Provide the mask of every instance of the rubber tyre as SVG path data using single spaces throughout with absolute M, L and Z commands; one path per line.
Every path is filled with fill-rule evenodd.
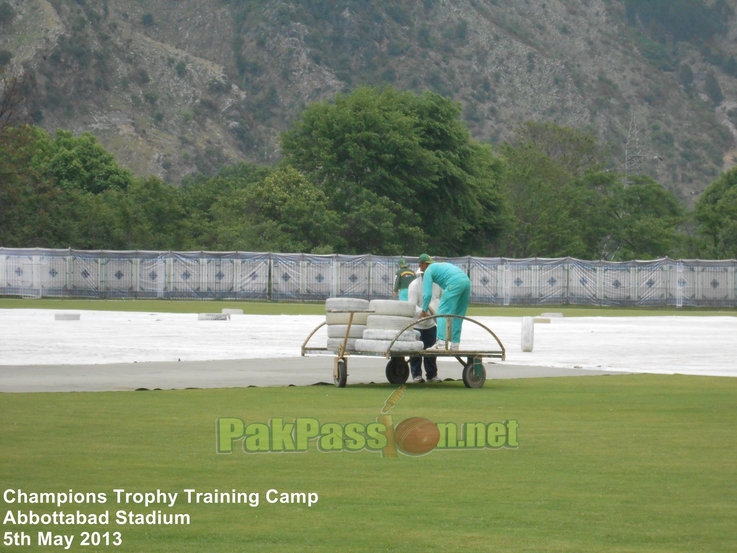
M 325 307 L 327 312 L 334 311 L 368 311 L 369 307 L 369 302 L 366 300 L 355 298 L 329 298 L 326 300 Z
M 344 338 L 348 329 L 348 325 L 327 325 L 327 330 L 328 338 Z M 352 325 L 348 334 L 348 338 L 362 338 L 363 334 L 366 329 L 366 325 Z
M 375 353 L 386 354 L 391 342 L 390 340 L 370 340 L 362 339 L 356 341 L 355 346 L 357 352 Z M 419 341 L 396 341 L 392 347 L 391 354 L 408 354 L 421 352 L 424 348 L 423 342 Z
M 363 339 L 372 340 L 388 340 L 390 341 L 397 337 L 398 331 L 394 330 L 378 329 L 367 329 L 363 332 Z M 420 332 L 411 329 L 404 332 L 399 336 L 398 341 L 415 341 L 420 339 Z
M 326 315 L 326 325 L 347 325 L 351 316 L 351 312 L 328 312 Z M 369 312 L 354 312 L 353 314 L 352 325 L 366 325 Z
M 409 302 L 392 300 L 372 300 L 369 305 L 369 310 L 374 312 L 374 314 L 379 315 L 397 316 L 404 317 L 409 317 L 413 318 L 415 314 L 415 306 Z
M 385 371 L 387 379 L 391 384 L 400 385 L 406 383 L 409 377 L 410 372 L 409 365 L 403 357 L 392 357 L 388 363 Z
M 471 388 L 482 388 L 486 380 L 486 371 L 483 364 L 479 363 L 481 375 L 476 376 L 474 369 L 474 361 L 472 360 L 464 366 L 462 374 L 462 379 L 466 387 Z
M 337 354 L 339 346 L 341 346 L 343 342 L 343 338 L 329 338 L 327 341 L 327 349 Z M 346 345 L 346 352 L 356 352 L 355 345 L 356 339 L 348 338 Z
M 340 359 L 337 361 L 338 365 L 338 374 L 336 377 L 334 374 L 334 383 L 336 387 L 342 388 L 346 386 L 347 382 L 347 363 L 345 359 Z
M 367 328 L 372 329 L 380 329 L 395 330 L 399 331 L 414 323 L 414 319 L 411 317 L 405 317 L 382 315 L 370 315 L 367 320 Z

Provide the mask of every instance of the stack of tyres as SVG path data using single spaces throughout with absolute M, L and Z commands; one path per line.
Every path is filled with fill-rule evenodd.
M 343 344 L 348 330 L 348 338 L 346 345 L 346 352 L 356 352 L 355 344 L 357 339 L 361 339 L 366 328 L 369 306 L 369 301 L 355 298 L 330 298 L 325 301 L 326 321 L 328 336 L 327 349 L 336 353 Z M 350 321 L 350 330 L 347 329 Z
M 365 330 L 361 339 L 356 340 L 355 347 L 357 351 L 369 353 L 386 353 L 392 341 L 397 338 L 391 348 L 391 354 L 403 355 L 414 353 L 424 350 L 424 344 L 419 339 L 419 333 L 410 326 L 414 323 L 415 307 L 408 302 L 391 300 L 372 300 L 369 305 L 369 309 L 372 313 L 368 316 Z M 401 336 L 396 337 L 401 331 Z

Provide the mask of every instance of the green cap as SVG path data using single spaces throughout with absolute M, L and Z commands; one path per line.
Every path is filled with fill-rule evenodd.
M 400 268 L 404 268 L 408 267 L 408 265 L 404 258 L 400 258 L 398 262 Z
M 427 254 L 424 253 L 419 256 L 419 262 L 422 263 L 426 263 L 430 264 L 434 262 L 431 257 Z

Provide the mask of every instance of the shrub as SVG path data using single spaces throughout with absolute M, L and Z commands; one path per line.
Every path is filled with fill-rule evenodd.
M 15 15 L 15 12 L 12 7 L 7 1 L 2 1 L 4 2 L 0 2 L 0 25 L 3 25 L 11 23 Z
M 141 85 L 148 83 L 150 80 L 148 73 L 144 69 L 140 68 L 134 68 L 130 71 L 128 76 L 130 80 L 135 82 Z
M 430 28 L 424 25 L 419 29 L 417 36 L 417 40 L 420 47 L 427 48 L 432 48 L 433 44 L 433 40 L 431 34 Z
M 409 12 L 403 6 L 396 4 L 390 4 L 386 9 L 387 14 L 391 17 L 394 21 L 403 26 L 408 26 L 411 22 L 411 18 Z
M 705 82 L 705 86 L 706 94 L 713 103 L 716 106 L 720 105 L 724 99 L 724 96 L 715 74 L 713 70 L 709 70 L 706 75 Z

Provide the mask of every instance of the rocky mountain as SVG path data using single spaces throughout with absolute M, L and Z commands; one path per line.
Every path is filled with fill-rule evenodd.
M 7 75 L 24 73 L 36 82 L 26 101 L 28 117 L 50 131 L 60 128 L 92 133 L 137 175 L 155 174 L 174 184 L 193 172 L 213 172 L 223 164 L 243 160 L 269 163 L 279 158 L 278 136 L 307 104 L 365 84 L 420 91 L 430 89 L 463 103 L 463 115 L 476 139 L 495 143 L 512 136 L 517 125 L 527 120 L 550 121 L 594 132 L 610 151 L 613 170 L 628 169 L 650 174 L 689 203 L 723 170 L 735 164 L 737 127 L 737 17 L 725 1 L 669 0 L 688 8 L 691 27 L 677 28 L 680 12 L 666 21 L 658 15 L 658 0 L 377 0 L 373 2 L 351 0 L 0 0 L 0 64 Z

